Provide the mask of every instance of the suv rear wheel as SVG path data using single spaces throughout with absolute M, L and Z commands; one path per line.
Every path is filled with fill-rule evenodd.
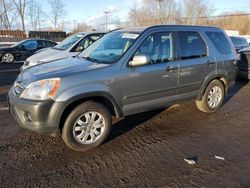
M 198 101 L 196 101 L 197 108 L 202 111 L 207 113 L 211 113 L 216 111 L 216 110 L 222 106 L 224 100 L 225 94 L 225 88 L 222 82 L 218 80 L 213 80 L 208 86 L 206 89 L 202 98 L 202 100 Z
M 79 151 L 84 151 L 95 148 L 106 140 L 110 132 L 112 121 L 111 115 L 107 108 L 102 105 L 98 103 L 92 102 L 84 102 L 75 108 L 69 115 L 65 122 L 62 132 L 62 137 L 67 146 L 74 150 Z

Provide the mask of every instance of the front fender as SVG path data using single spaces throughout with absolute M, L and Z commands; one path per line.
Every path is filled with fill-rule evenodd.
M 86 98 L 97 97 L 103 97 L 109 100 L 113 105 L 115 109 L 116 115 L 117 117 L 121 117 L 122 115 L 121 107 L 121 103 L 118 98 L 115 97 L 115 92 L 114 92 L 109 88 L 102 85 L 96 84 L 92 84 L 94 85 L 87 85 L 74 87 L 70 89 L 63 92 L 54 98 L 52 99 L 55 100 L 55 101 L 63 104 L 60 109 L 61 113 L 71 104 L 76 101 L 81 100 Z
M 56 102 L 61 102 L 69 100 L 69 99 L 79 95 L 84 95 L 88 93 L 92 93 L 99 92 L 108 93 L 113 96 L 115 92 L 113 92 L 111 88 L 105 85 L 99 84 L 89 84 L 85 85 L 80 85 L 67 89 L 69 90 L 62 91 L 53 98 L 53 100 L 58 101 Z

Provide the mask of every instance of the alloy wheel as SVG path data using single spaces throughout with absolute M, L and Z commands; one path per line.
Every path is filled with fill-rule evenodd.
M 105 130 L 105 118 L 99 113 L 95 111 L 91 111 L 85 113 L 78 118 L 74 124 L 73 129 L 73 135 L 74 137 L 79 143 L 84 144 L 91 144 L 97 141 L 103 134 Z
M 222 94 L 222 90 L 219 86 L 215 86 L 209 91 L 207 100 L 208 104 L 209 107 L 211 108 L 215 108 L 221 103 L 223 92 Z

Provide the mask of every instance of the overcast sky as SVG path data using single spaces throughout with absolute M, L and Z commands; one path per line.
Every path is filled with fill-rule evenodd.
M 77 22 L 84 22 L 94 24 L 94 25 L 104 23 L 105 21 L 105 17 L 103 12 L 106 10 L 110 10 L 112 12 L 109 16 L 109 20 L 114 21 L 118 18 L 122 21 L 126 21 L 129 10 L 136 5 L 139 6 L 141 0 L 63 0 L 67 14 L 65 18 L 68 22 L 68 26 L 65 26 L 69 29 L 70 25 L 73 28 L 74 19 Z M 214 14 L 218 14 L 223 12 L 240 10 L 241 11 L 250 11 L 250 0 L 210 0 L 213 4 L 216 10 Z M 42 5 L 44 12 L 49 13 L 49 6 L 47 1 L 39 1 Z

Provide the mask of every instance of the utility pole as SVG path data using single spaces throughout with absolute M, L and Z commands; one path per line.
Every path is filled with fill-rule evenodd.
M 107 10 L 105 11 L 104 12 L 106 21 L 105 24 L 105 29 L 107 32 L 108 28 L 108 14 L 111 12 Z
M 161 3 L 165 0 L 156 0 L 157 2 L 157 9 L 158 19 L 157 23 L 160 24 L 161 24 L 161 20 L 160 22 L 161 18 Z
M 74 31 L 76 31 L 76 20 L 74 18 Z

